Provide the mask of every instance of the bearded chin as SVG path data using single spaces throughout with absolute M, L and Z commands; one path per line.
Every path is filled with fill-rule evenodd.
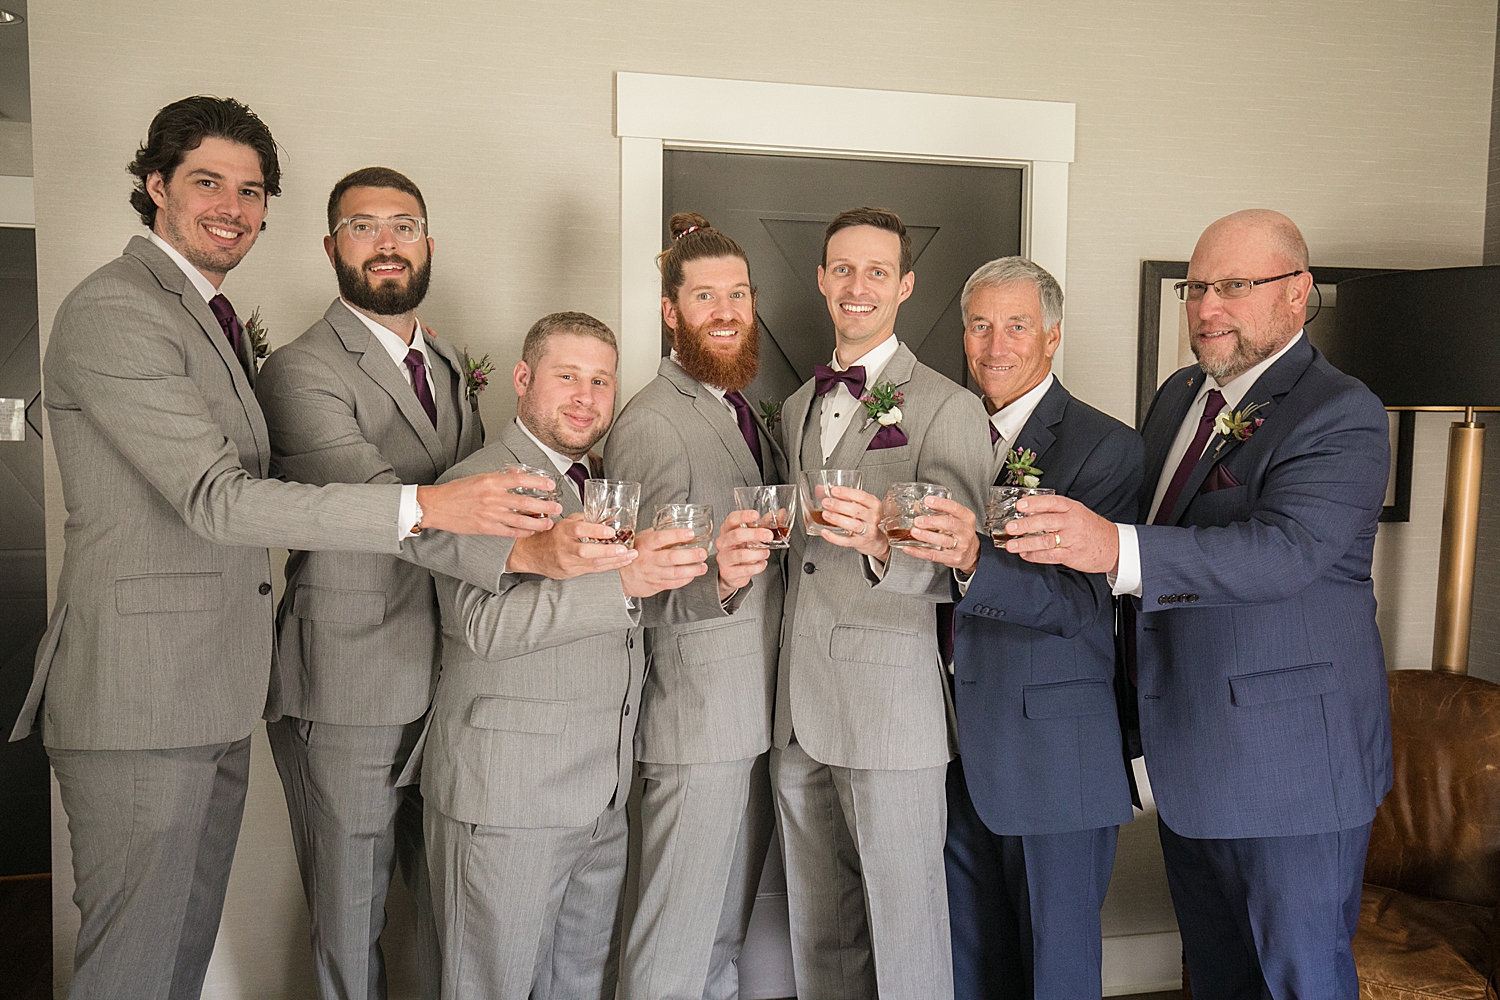
M 733 356 L 724 357 L 711 349 L 708 329 L 725 325 L 711 322 L 695 328 L 686 328 L 673 339 L 679 363 L 685 372 L 702 383 L 720 388 L 728 392 L 737 392 L 745 388 L 754 378 L 758 370 L 759 329 L 756 323 L 738 327 L 741 334 L 741 347 Z
M 431 259 L 427 260 L 419 267 L 413 267 L 407 262 L 410 277 L 405 287 L 394 281 L 383 281 L 373 285 L 362 270 L 352 266 L 336 255 L 335 265 L 341 296 L 353 305 L 376 315 L 397 316 L 414 311 L 424 299 L 430 284 Z

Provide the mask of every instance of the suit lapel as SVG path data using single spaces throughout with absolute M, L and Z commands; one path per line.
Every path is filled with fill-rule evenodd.
M 449 461 L 457 461 L 457 453 L 471 420 L 476 418 L 472 411 L 462 403 L 460 392 L 462 384 L 462 366 L 455 350 L 446 342 L 426 334 L 424 329 L 424 342 L 428 348 L 430 359 L 439 359 L 447 364 L 437 363 L 431 364 L 428 371 L 439 373 L 432 379 L 439 419 L 438 432 L 444 448 L 450 451 Z
M 510 450 L 519 462 L 540 469 L 551 471 L 555 469 L 554 463 L 530 438 L 518 425 L 514 419 L 505 424 L 499 437 L 500 443 Z M 583 506 L 572 481 L 562 473 L 557 473 L 554 480 L 557 484 L 559 499 L 562 509 L 561 517 L 565 517 L 583 512 Z
M 801 469 L 822 467 L 821 445 L 814 439 L 813 452 L 808 451 L 808 422 L 817 409 L 818 399 L 813 393 L 814 382 L 809 381 L 787 398 L 782 407 L 782 424 L 786 440 L 790 449 L 788 475 L 794 482 Z M 809 465 L 808 456 L 816 457 L 816 461 Z
M 1277 401 L 1293 387 L 1312 363 L 1313 351 L 1304 333 L 1298 343 L 1257 379 L 1234 410 L 1240 412 L 1259 404 L 1253 416 L 1257 418 L 1270 419 Z M 1223 461 L 1245 442 L 1238 439 L 1216 435 L 1211 437 L 1203 455 L 1186 481 L 1167 522 L 1172 525 L 1178 524 L 1214 466 Z
M 1045 473 L 1046 467 L 1043 462 L 1048 450 L 1056 442 L 1056 433 L 1051 429 L 1063 420 L 1071 396 L 1058 380 L 1054 380 L 1053 384 L 1044 395 L 1008 449 L 1008 454 L 1013 454 L 1018 447 L 1030 450 L 1035 453 L 1035 466 Z M 995 478 L 995 485 L 1003 485 L 1003 463 Z
M 856 403 L 860 408 L 830 457 L 830 468 L 857 468 L 867 455 L 870 442 L 882 426 L 864 412 L 861 404 Z M 888 382 L 899 388 L 910 381 L 917 359 L 906 346 L 898 343 L 897 349 L 877 379 L 871 380 L 869 384 Z

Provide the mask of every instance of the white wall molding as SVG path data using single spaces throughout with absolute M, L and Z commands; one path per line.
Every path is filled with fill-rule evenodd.
M 1021 166 L 1024 171 L 1022 253 L 1046 268 L 1066 287 L 1068 165 L 1074 158 L 1075 105 L 1067 103 L 815 86 L 618 72 L 616 76 L 616 134 L 621 143 L 621 402 L 653 378 L 660 358 L 659 279 L 653 260 L 662 248 L 662 152 L 667 148 L 711 148 L 746 152 Z M 1058 350 L 1053 369 L 1063 372 L 1063 351 Z
M 34 228 L 35 224 L 34 189 L 33 178 L 28 176 L 0 176 L 0 227 Z

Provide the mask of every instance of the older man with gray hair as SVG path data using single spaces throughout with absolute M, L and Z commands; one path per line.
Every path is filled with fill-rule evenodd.
M 977 537 L 975 515 L 952 501 L 935 500 L 939 513 L 919 520 L 917 537 L 940 544 L 949 532 L 957 541 L 951 548 L 907 551 L 953 567 L 961 600 L 956 608 L 954 674 L 960 755 L 948 772 L 948 835 L 945 853 L 957 998 L 1071 998 L 1101 995 L 1101 907 L 1112 869 L 1118 824 L 1131 818 L 1131 795 L 1115 698 L 1114 606 L 1106 576 L 1031 563 Z M 964 342 L 970 373 L 983 392 L 996 454 L 995 484 L 1052 489 L 1111 519 L 1134 513 L 1143 473 L 1143 441 L 1132 429 L 1071 396 L 1050 370 L 1061 336 L 1063 292 L 1049 272 L 1022 257 L 1006 257 L 982 265 L 963 289 Z

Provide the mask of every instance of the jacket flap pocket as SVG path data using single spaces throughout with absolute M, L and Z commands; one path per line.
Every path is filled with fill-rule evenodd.
M 912 666 L 920 655 L 920 640 L 917 633 L 905 630 L 871 626 L 839 625 L 832 630 L 830 645 L 830 656 L 834 661 L 857 662 L 901 667 Z
M 218 572 L 156 574 L 119 578 L 115 583 L 117 613 L 121 615 L 166 612 L 201 612 L 219 609 L 223 605 L 222 574 Z
M 1116 705 L 1112 687 L 1101 679 L 1081 679 L 1050 684 L 1028 685 L 1023 688 L 1024 713 L 1026 718 L 1035 720 L 1115 713 Z
M 295 617 L 333 623 L 356 625 L 380 625 L 384 620 L 386 597 L 382 591 L 346 590 L 300 584 L 295 589 L 292 612 Z
M 1339 687 L 1337 674 L 1331 662 L 1311 664 L 1229 677 L 1232 700 L 1235 705 L 1243 707 L 1333 692 Z
M 470 725 L 476 728 L 538 734 L 560 734 L 564 731 L 568 712 L 568 702 L 560 701 L 480 696 L 475 698 L 471 710 Z
M 762 619 L 752 618 L 731 620 L 709 626 L 679 633 L 677 639 L 679 657 L 684 665 L 705 665 L 760 651 Z

